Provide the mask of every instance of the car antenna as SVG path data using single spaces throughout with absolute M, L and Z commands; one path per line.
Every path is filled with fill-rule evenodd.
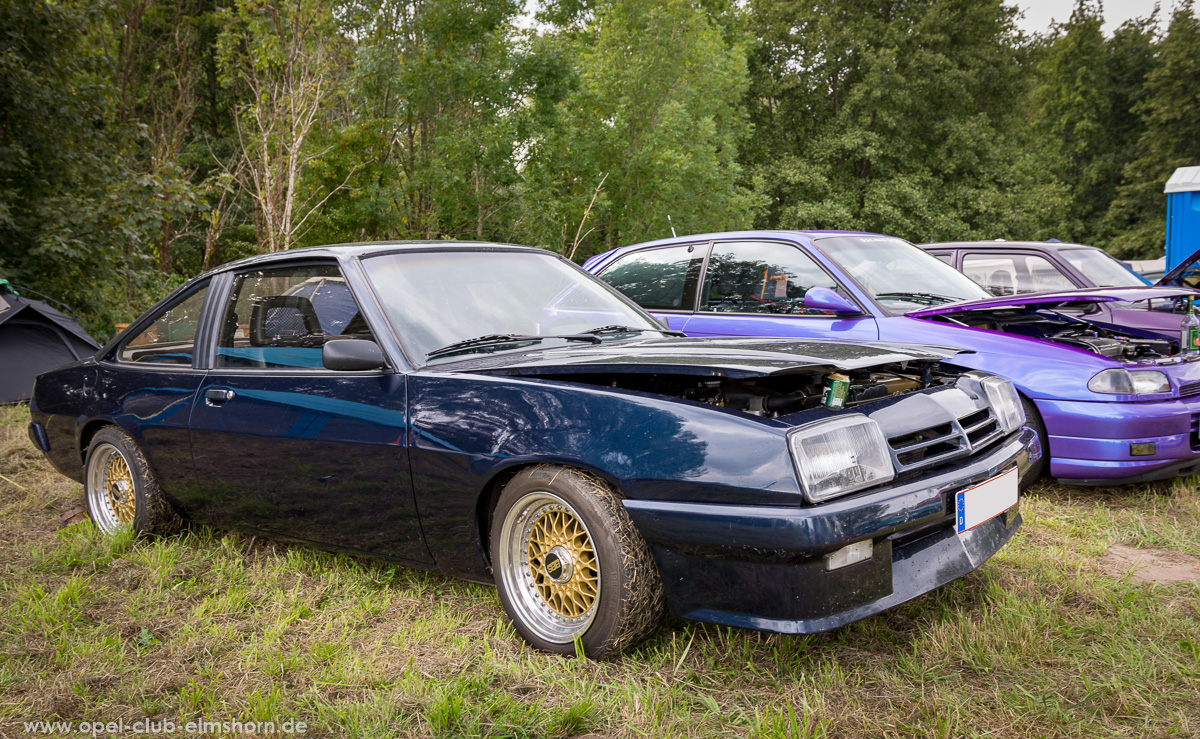
M 672 232 L 672 237 L 677 237 L 670 214 L 667 214 L 667 218 Z

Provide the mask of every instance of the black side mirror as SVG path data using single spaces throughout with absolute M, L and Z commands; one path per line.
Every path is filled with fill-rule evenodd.
M 378 369 L 386 367 L 386 361 L 382 350 L 374 341 L 362 339 L 337 339 L 326 342 L 322 349 L 322 364 L 326 369 L 340 371 L 358 371 Z

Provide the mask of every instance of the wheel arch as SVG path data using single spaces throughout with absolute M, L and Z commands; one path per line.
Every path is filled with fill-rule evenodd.
M 516 461 L 494 471 L 482 488 L 476 502 L 475 511 L 475 526 L 477 539 L 481 548 L 484 561 L 490 572 L 492 565 L 490 552 L 491 522 L 496 506 L 505 486 L 521 472 L 539 466 L 555 466 L 575 470 L 598 478 L 606 483 L 619 498 L 624 498 L 620 485 L 608 475 L 601 471 L 576 460 L 562 460 L 545 459 Z

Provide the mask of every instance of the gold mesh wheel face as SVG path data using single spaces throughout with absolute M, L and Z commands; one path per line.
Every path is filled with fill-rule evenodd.
M 511 615 L 539 638 L 555 644 L 568 644 L 588 631 L 598 611 L 603 590 L 601 563 L 586 522 L 566 500 L 549 491 L 535 491 L 522 496 L 507 512 L 499 530 L 498 557 L 494 565 L 509 597 Z
M 132 524 L 135 513 L 135 504 L 133 480 L 127 462 L 121 454 L 117 453 L 112 455 L 107 467 L 105 488 L 109 503 L 118 521 L 124 525 Z
M 528 566 L 534 585 L 544 601 L 556 613 L 567 618 L 580 618 L 592 609 L 598 597 L 599 587 L 599 567 L 591 540 L 585 527 L 574 513 L 563 508 L 551 506 L 543 509 L 530 527 L 527 548 Z
M 103 441 L 89 454 L 85 480 L 89 511 L 98 528 L 106 535 L 135 524 L 137 489 L 127 458 L 115 445 Z

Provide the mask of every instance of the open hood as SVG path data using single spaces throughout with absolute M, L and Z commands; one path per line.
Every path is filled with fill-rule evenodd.
M 1197 250 L 1165 274 L 1154 286 L 1158 287 L 1193 287 L 1200 286 L 1200 250 Z
M 1195 295 L 1195 291 L 1186 288 L 1153 286 L 1149 287 L 1119 287 L 1083 289 L 1050 293 L 1005 296 L 933 306 L 909 312 L 904 315 L 918 318 L 931 316 L 956 314 L 980 310 L 1026 306 L 1051 309 L 1070 306 L 1081 307 L 1088 303 L 1125 302 L 1134 302 L 1152 299 L 1164 299 L 1179 296 Z
M 428 365 L 426 371 L 470 372 L 522 375 L 540 375 L 564 373 L 664 373 L 743 378 L 785 374 L 820 367 L 846 371 L 912 361 L 940 361 L 960 354 L 960 349 L 882 343 L 751 338 L 648 338 L 589 345 L 572 344 L 551 349 L 511 351 Z

